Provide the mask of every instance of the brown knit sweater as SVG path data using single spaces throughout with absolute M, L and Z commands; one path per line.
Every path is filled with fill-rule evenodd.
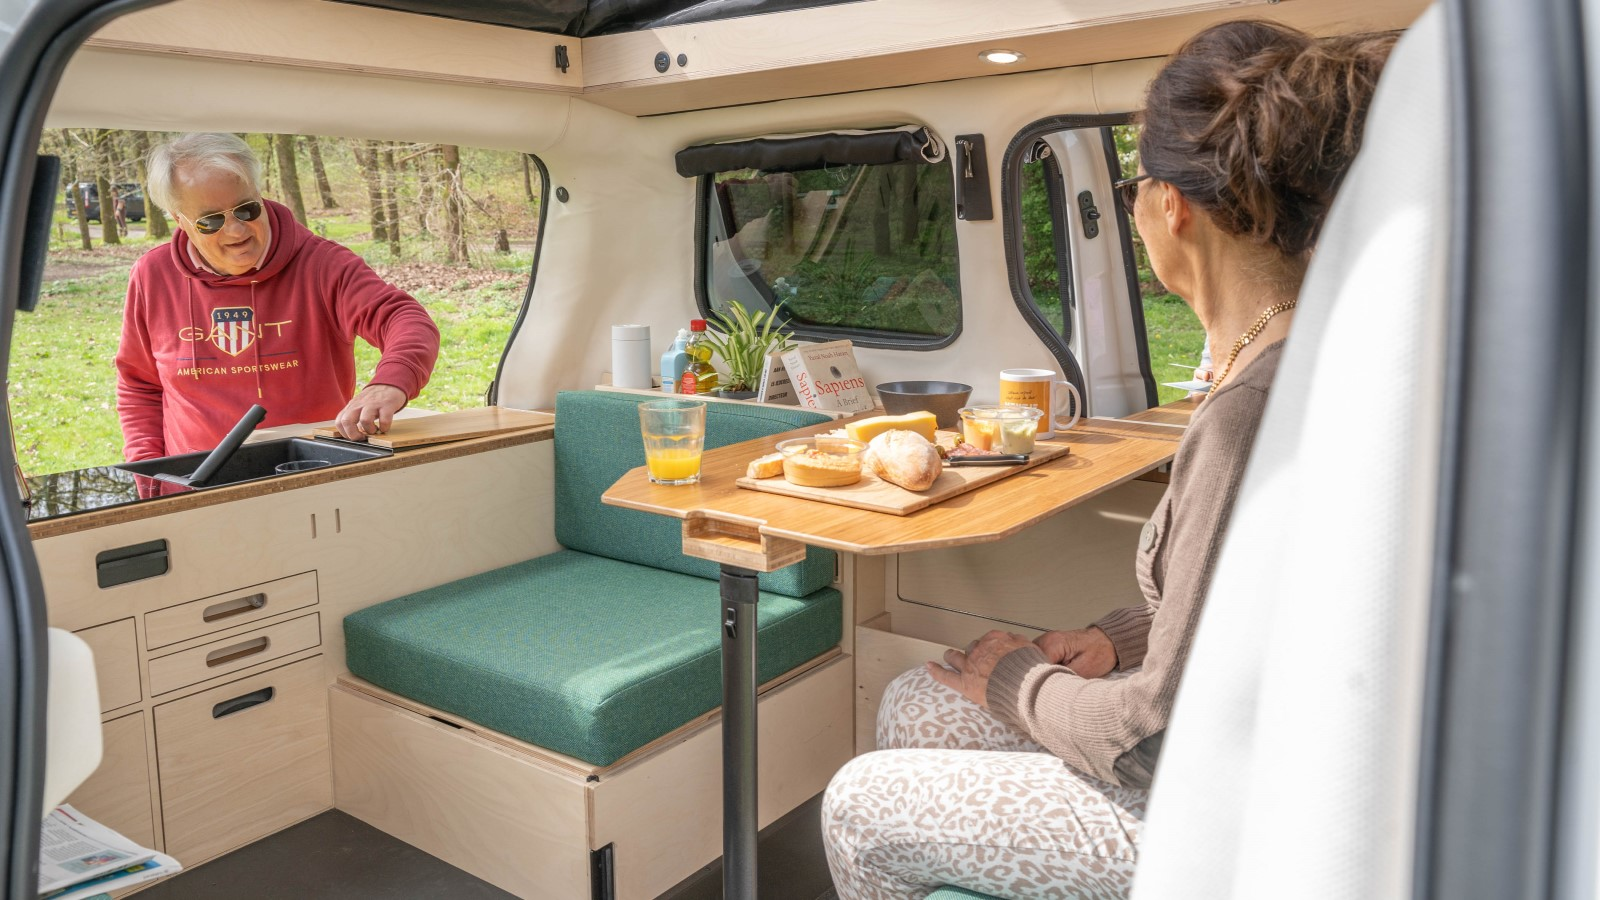
M 1116 649 L 1118 669 L 1138 669 L 1123 679 L 1084 679 L 1060 665 L 1051 665 L 1036 647 L 1021 648 L 1006 655 L 994 669 L 987 690 L 988 707 L 1074 767 L 1103 780 L 1134 787 L 1148 787 L 1182 673 L 1283 346 L 1282 340 L 1271 345 L 1205 402 L 1194 415 L 1175 456 L 1169 486 L 1141 534 L 1135 571 L 1146 602 L 1114 611 L 1094 623 L 1108 635 Z

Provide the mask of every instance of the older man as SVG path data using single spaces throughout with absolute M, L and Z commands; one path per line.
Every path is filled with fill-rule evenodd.
M 149 198 L 172 214 L 180 229 L 171 242 L 145 253 L 131 269 L 117 367 L 117 407 L 129 461 L 212 448 L 253 403 L 268 409 L 267 425 L 334 420 L 345 437 L 356 440 L 387 430 L 393 417 L 428 382 L 439 348 L 439 331 L 423 307 L 409 295 L 385 282 L 352 251 L 310 233 L 284 206 L 261 198 L 259 162 L 243 140 L 228 134 L 187 134 L 154 149 L 149 159 Z M 380 349 L 382 355 L 369 383 L 357 392 L 353 345 L 358 335 Z

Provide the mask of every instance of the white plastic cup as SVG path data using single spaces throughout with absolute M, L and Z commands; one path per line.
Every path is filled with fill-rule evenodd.
M 654 386 L 652 376 L 652 355 L 650 343 L 650 329 L 648 325 L 624 324 L 612 326 L 612 384 L 617 387 L 650 389 Z

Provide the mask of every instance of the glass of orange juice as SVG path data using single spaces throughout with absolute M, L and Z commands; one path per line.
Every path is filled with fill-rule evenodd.
M 699 482 L 705 430 L 705 401 L 672 399 L 648 401 L 638 405 L 649 477 L 652 483 L 668 485 L 692 484 Z

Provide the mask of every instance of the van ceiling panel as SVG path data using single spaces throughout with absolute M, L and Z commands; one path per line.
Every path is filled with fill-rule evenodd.
M 699 23 L 759 14 L 833 5 L 860 0 L 336 0 L 346 3 L 579 37 L 614 34 L 666 26 Z

